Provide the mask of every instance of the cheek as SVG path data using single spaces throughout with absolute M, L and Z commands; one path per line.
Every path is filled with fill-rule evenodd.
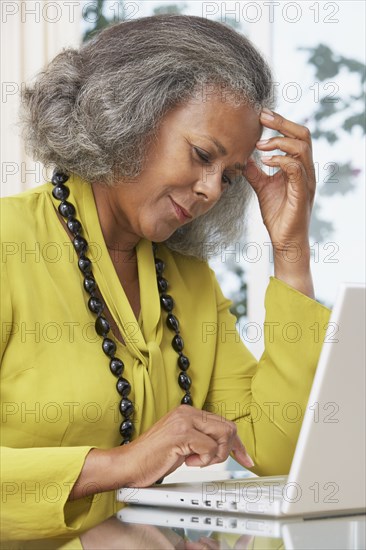
M 179 193 L 184 190 L 189 194 L 189 188 L 194 182 L 197 175 L 193 169 L 190 157 L 182 159 L 175 157 L 171 157 L 169 162 L 159 163 L 154 163 L 144 174 L 138 196 L 134 202 L 140 212 L 148 213 L 153 215 L 164 214 L 165 209 L 169 209 L 170 203 L 169 195 L 177 198 L 177 190 L 180 198 L 183 193 Z
M 162 182 L 162 187 L 170 187 L 173 189 L 179 187 L 183 187 L 189 183 L 192 176 L 193 167 L 192 166 L 192 161 L 189 152 L 182 155 L 171 155 L 168 161 L 164 162 L 160 167 L 158 181 Z

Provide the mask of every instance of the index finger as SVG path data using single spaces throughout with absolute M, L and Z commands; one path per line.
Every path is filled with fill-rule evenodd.
M 236 435 L 233 442 L 232 449 L 233 455 L 234 453 L 235 458 L 239 463 L 247 468 L 251 468 L 255 465 L 254 462 L 248 453 L 245 447 L 241 441 L 238 435 Z
M 205 411 L 205 420 L 199 417 L 196 417 L 193 422 L 194 427 L 203 433 L 213 438 L 218 443 L 218 449 L 216 453 L 218 463 L 224 461 L 229 453 L 233 452 L 237 461 L 242 465 L 248 468 L 255 466 L 253 461 L 247 452 L 236 431 L 237 429 L 236 424 L 219 415 Z M 210 463 L 215 463 L 215 458 L 214 460 Z
M 266 127 L 276 130 L 286 136 L 304 141 L 312 148 L 311 134 L 309 129 L 304 126 L 291 121 L 276 113 L 267 109 L 262 109 L 260 116 L 261 123 Z

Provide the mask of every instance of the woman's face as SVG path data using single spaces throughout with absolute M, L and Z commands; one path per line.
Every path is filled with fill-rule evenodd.
M 222 98 L 211 98 L 207 100 L 195 99 L 170 111 L 164 118 L 159 129 L 158 139 L 148 147 L 146 165 L 135 181 L 121 182 L 116 186 L 108 189 L 108 200 L 112 213 L 112 217 L 120 227 L 118 232 L 122 230 L 129 233 L 128 243 L 136 242 L 142 237 L 152 241 L 159 242 L 166 240 L 181 226 L 204 214 L 214 206 L 229 185 L 239 185 L 232 179 L 242 171 L 237 165 L 244 166 L 255 147 L 256 141 L 260 138 L 262 126 L 259 121 L 259 116 L 252 107 L 244 106 L 234 108 Z

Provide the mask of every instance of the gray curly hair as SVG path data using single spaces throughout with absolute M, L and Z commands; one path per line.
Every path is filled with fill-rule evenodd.
M 80 48 L 63 50 L 23 92 L 21 118 L 24 139 L 27 149 L 33 157 L 48 166 L 56 166 L 61 170 L 78 175 L 86 181 L 113 185 L 121 178 L 136 178 L 143 168 L 148 144 L 156 137 L 160 122 L 169 110 L 190 100 L 205 89 L 225 90 L 225 100 L 237 106 L 247 103 L 259 112 L 262 107 L 272 107 L 274 101 L 271 71 L 262 57 L 248 39 L 224 24 L 195 16 L 160 15 L 127 21 L 110 26 Z M 179 229 L 166 241 L 166 245 L 173 250 L 203 259 L 207 258 L 211 243 L 233 243 L 243 232 L 244 214 L 252 191 L 244 176 L 239 176 L 209 212 Z

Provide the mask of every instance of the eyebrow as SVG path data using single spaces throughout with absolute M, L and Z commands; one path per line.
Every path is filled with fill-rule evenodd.
M 223 145 L 222 143 L 212 136 L 206 134 L 202 136 L 205 137 L 209 139 L 210 141 L 214 143 L 214 144 L 222 155 L 226 155 L 227 154 L 227 150 L 226 149 Z M 241 170 L 245 169 L 245 165 L 239 163 L 235 163 L 235 167 Z

